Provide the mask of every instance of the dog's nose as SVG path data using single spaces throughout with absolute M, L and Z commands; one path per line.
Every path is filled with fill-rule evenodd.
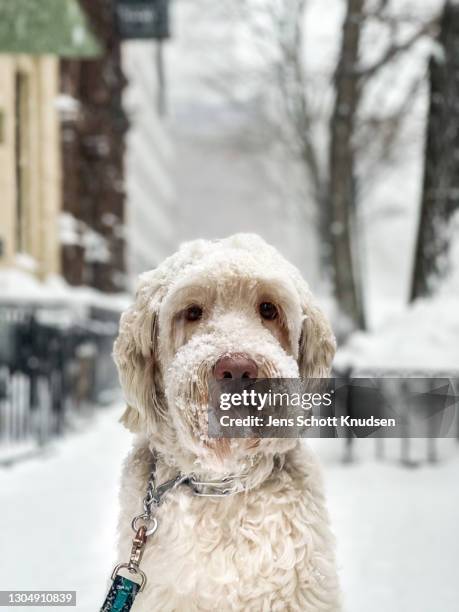
M 244 355 L 238 354 L 233 354 L 231 355 L 226 355 L 220 358 L 215 365 L 214 370 L 214 375 L 216 380 L 231 379 L 253 379 L 257 378 L 258 372 L 258 368 L 255 362 Z

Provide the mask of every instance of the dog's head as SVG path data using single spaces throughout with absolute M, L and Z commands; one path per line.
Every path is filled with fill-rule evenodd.
M 308 288 L 298 271 L 258 236 L 241 234 L 219 241 L 197 241 L 186 244 L 156 269 L 142 276 L 135 303 L 122 315 L 119 336 L 115 344 L 114 354 L 124 392 L 129 406 L 122 420 L 130 430 L 146 434 L 155 446 L 183 471 L 190 471 L 197 465 L 219 471 L 245 469 L 247 457 L 286 450 L 293 442 L 286 440 L 212 440 L 207 438 L 208 387 L 211 378 L 267 378 L 324 377 L 328 375 L 335 348 L 335 341 L 327 320 L 314 303 Z

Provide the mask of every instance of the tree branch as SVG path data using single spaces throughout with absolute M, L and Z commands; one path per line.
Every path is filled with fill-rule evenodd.
M 434 35 L 436 28 L 436 20 L 432 20 L 424 24 L 402 43 L 398 44 L 392 43 L 383 55 L 376 62 L 369 66 L 364 68 L 356 68 L 355 73 L 358 78 L 364 81 L 366 81 L 373 77 L 377 72 L 398 56 L 408 51 L 423 37 L 427 35 Z

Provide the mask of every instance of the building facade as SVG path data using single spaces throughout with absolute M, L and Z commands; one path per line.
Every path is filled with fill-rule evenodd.
M 60 138 L 59 96 L 60 92 L 59 65 L 61 57 L 88 57 L 99 53 L 98 44 L 88 29 L 86 20 L 76 0 L 44 0 L 38 3 L 33 0 L 0 0 L 0 267 L 24 268 L 42 278 L 60 272 L 58 221 L 62 203 L 62 172 Z
M 159 16 L 147 40 L 121 40 L 119 26 L 116 22 L 115 0 L 0 0 L 0 267 L 24 269 L 42 279 L 58 273 L 73 287 L 89 286 L 106 293 L 117 293 L 133 286 L 131 280 L 143 271 L 154 267 L 176 247 L 175 195 L 172 182 L 172 152 L 164 118 L 165 105 L 162 45 L 169 32 L 164 0 L 155 5 Z
M 57 223 L 61 203 L 60 182 L 59 118 L 54 102 L 59 92 L 59 78 L 58 59 L 51 56 L 8 55 L 0 57 L 0 211 L 0 264 L 29 267 L 41 277 L 59 272 L 59 257 Z

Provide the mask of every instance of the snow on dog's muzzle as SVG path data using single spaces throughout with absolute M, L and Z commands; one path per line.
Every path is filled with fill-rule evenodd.
M 179 349 L 164 377 L 166 395 L 172 418 L 180 440 L 183 444 L 196 450 L 196 443 L 202 448 L 202 444 L 209 441 L 208 428 L 209 385 L 214 379 L 235 378 L 295 378 L 299 376 L 297 361 L 288 355 L 268 331 L 253 333 L 238 328 L 230 331 L 214 330 L 210 333 L 199 334 L 191 338 L 189 342 Z

